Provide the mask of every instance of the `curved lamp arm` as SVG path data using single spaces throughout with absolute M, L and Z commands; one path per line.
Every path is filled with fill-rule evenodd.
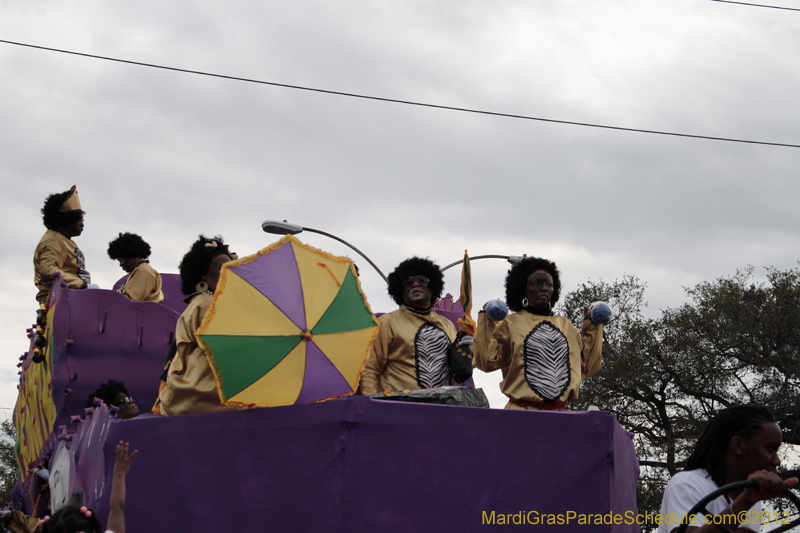
M 490 255 L 482 255 L 471 257 L 469 257 L 470 261 L 481 259 L 494 258 L 507 260 L 510 264 L 516 264 L 523 259 L 524 256 Z M 441 269 L 443 272 L 448 269 L 457 265 L 463 263 L 463 258 L 446 266 Z
M 281 235 L 290 234 L 294 235 L 306 231 L 320 234 L 335 240 L 347 246 L 357 253 L 373 267 L 377 271 L 388 285 L 388 279 L 372 260 L 350 243 L 332 234 L 319 230 L 307 227 L 291 224 L 285 221 L 266 220 L 262 224 L 262 228 L 264 232 Z

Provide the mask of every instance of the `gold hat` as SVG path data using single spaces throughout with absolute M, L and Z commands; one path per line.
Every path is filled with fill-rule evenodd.
M 62 204 L 59 209 L 59 211 L 63 212 L 75 210 L 82 210 L 77 190 L 76 185 L 73 185 L 70 190 L 71 194 Z

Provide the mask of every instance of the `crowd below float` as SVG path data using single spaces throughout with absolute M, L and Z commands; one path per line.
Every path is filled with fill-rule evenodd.
M 552 310 L 561 293 L 560 273 L 555 263 L 539 257 L 526 257 L 511 266 L 505 280 L 505 299 L 488 302 L 479 313 L 476 324 L 466 316 L 458 321 L 459 328 L 433 308 L 445 289 L 442 269 L 428 258 L 413 257 L 402 261 L 388 277 L 388 292 L 399 308 L 378 318 L 379 327 L 363 369 L 357 393 L 368 396 L 395 391 L 471 385 L 472 367 L 488 372 L 501 371 L 500 389 L 508 399 L 505 409 L 567 411 L 579 395 L 581 381 L 601 370 L 604 325 L 611 319 L 608 306 L 586 306 L 581 330 Z M 664 495 L 662 514 L 687 512 L 706 493 L 730 482 L 751 479 L 758 485 L 720 497 L 709 509 L 728 518 L 748 509 L 760 510 L 761 501 L 777 496 L 783 488 L 796 485 L 797 478 L 782 481 L 775 472 L 782 432 L 766 407 L 740 406 L 720 412 L 710 420 L 684 470 L 671 481 Z M 238 258 L 219 235 L 212 238 L 200 235 L 178 265 L 185 308 L 176 325 L 175 340 L 167 354 L 162 376 L 153 376 L 153 387 L 159 390 L 152 414 L 166 416 L 242 409 L 221 401 L 214 375 L 196 334 L 212 303 L 223 265 Z M 41 211 L 46 230 L 34 252 L 34 275 L 41 328 L 51 284 L 57 272 L 70 289 L 94 289 L 84 256 L 73 239 L 84 231 L 84 216 L 76 185 L 67 191 L 48 196 Z M 136 453 L 128 454 L 128 442 L 117 445 L 108 526 L 105 530 L 87 507 L 70 505 L 39 521 L 15 511 L 3 514 L 2 523 L 13 531 L 103 532 L 124 533 L 125 476 Z M 162 277 L 149 263 L 151 247 L 140 235 L 124 232 L 109 243 L 108 254 L 129 275 L 117 291 L 131 300 L 163 304 Z M 115 416 L 124 420 L 139 416 L 139 408 L 120 379 L 101 384 L 86 402 L 90 408 L 97 399 L 117 408 Z M 759 521 L 730 522 L 733 526 L 758 531 Z M 713 524 L 687 528 L 701 533 L 720 530 Z M 661 526 L 659 533 L 672 532 L 671 526 Z

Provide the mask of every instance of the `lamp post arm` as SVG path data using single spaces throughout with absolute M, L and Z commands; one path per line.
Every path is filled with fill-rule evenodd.
M 347 246 L 353 250 L 361 256 L 365 260 L 377 271 L 388 285 L 388 279 L 373 261 L 368 258 L 367 256 L 354 246 L 346 241 L 336 236 L 326 232 L 319 230 L 307 227 L 302 227 L 302 231 L 306 231 L 320 234 L 335 240 Z
M 469 257 L 470 261 L 481 259 L 492 258 L 510 260 L 516 256 L 498 255 L 493 255 L 483 255 L 473 256 Z M 446 266 L 441 269 L 441 271 L 445 271 L 452 267 L 457 265 L 463 263 L 463 258 Z

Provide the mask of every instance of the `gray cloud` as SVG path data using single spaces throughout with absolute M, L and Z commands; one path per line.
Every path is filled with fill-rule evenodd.
M 240 254 L 251 253 L 273 241 L 259 230 L 264 218 L 285 219 L 341 235 L 370 255 L 386 273 L 410 254 L 428 255 L 445 265 L 469 253 L 543 254 L 560 263 L 568 289 L 588 279 L 636 274 L 648 282 L 648 298 L 654 310 L 684 302 L 683 287 L 749 266 L 796 267 L 799 150 L 628 133 L 396 105 L 150 69 L 0 44 L 0 171 L 11 227 L 0 263 L 5 286 L 0 311 L 3 368 L 0 407 L 14 403 L 15 359 L 26 348 L 24 332 L 33 319 L 32 251 L 43 230 L 38 212 L 46 195 L 79 184 L 88 224 L 79 241 L 95 279 L 107 288 L 123 273 L 105 254 L 107 243 L 120 231 L 140 232 L 154 246 L 153 265 L 173 273 L 195 235 L 222 233 Z M 557 119 L 800 144 L 797 51 L 800 19 L 793 13 L 708 2 L 637 0 L 546 2 L 324 2 L 303 0 L 289 3 L 138 2 L 134 4 L 55 2 L 4 6 L 0 38 L 178 67 L 335 90 Z M 357 259 L 366 293 L 376 311 L 393 308 L 379 277 L 343 246 L 319 236 L 302 235 L 310 244 Z M 475 262 L 476 303 L 501 295 L 506 267 L 501 261 Z M 458 292 L 457 272 L 449 271 L 447 290 Z

